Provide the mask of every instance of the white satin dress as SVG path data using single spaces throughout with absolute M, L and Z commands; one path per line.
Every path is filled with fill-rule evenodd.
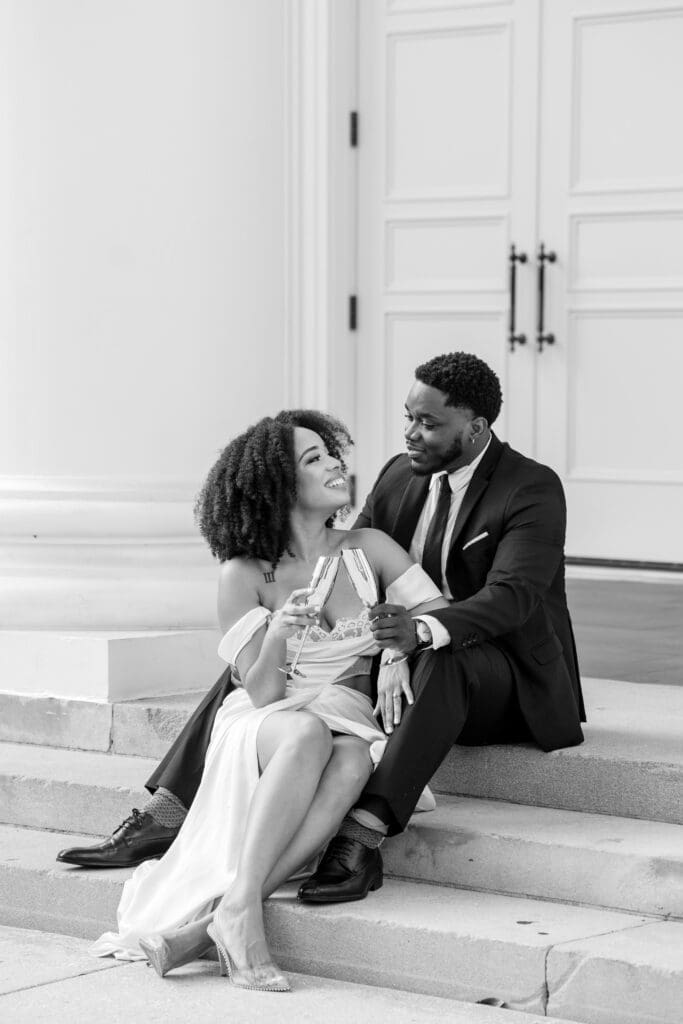
M 118 932 L 106 932 L 91 946 L 91 954 L 127 960 L 145 959 L 137 940 L 151 933 L 176 928 L 208 913 L 231 885 L 236 872 L 249 805 L 259 777 L 256 737 L 261 723 L 275 711 L 304 709 L 319 716 L 335 733 L 359 736 L 368 742 L 373 763 L 378 764 L 388 740 L 373 715 L 372 703 L 366 695 L 343 684 L 344 678 L 369 672 L 371 658 L 379 652 L 369 628 L 368 611 L 359 604 L 358 617 L 338 620 L 331 632 L 313 625 L 303 645 L 297 666 L 301 673 L 289 678 L 283 699 L 256 709 L 244 688 L 237 688 L 226 697 L 215 719 L 200 787 L 175 841 L 161 859 L 143 862 L 125 884 L 117 913 Z M 412 608 L 442 595 L 420 566 L 413 565 L 387 589 L 386 601 Z M 229 630 L 219 645 L 219 654 L 233 666 L 241 650 L 270 617 L 267 608 L 253 608 Z M 300 646 L 300 634 L 287 642 L 288 663 Z M 354 548 L 354 557 L 360 556 L 372 580 L 373 573 L 362 552 Z M 422 803 L 425 810 L 434 805 L 430 793 Z

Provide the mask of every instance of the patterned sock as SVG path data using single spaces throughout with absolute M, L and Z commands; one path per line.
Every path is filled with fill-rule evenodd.
M 187 811 L 182 802 L 172 793 L 160 786 L 142 810 L 151 815 L 158 824 L 167 828 L 180 828 L 186 816 Z
M 374 849 L 380 846 L 385 837 L 382 833 L 374 829 L 368 828 L 355 820 L 348 814 L 342 822 L 337 835 L 358 841 L 367 848 Z

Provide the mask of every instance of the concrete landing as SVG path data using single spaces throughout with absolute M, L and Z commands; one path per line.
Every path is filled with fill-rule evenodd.
M 569 566 L 567 574 L 567 594 L 576 640 L 580 667 L 585 676 L 612 679 L 616 678 L 644 684 L 659 684 L 683 686 L 683 580 L 661 572 L 656 581 L 634 580 L 625 572 L 617 579 L 599 578 L 599 571 Z
M 188 1024 L 211 1024 L 225 1020 L 233 1024 L 341 1024 L 386 1023 L 401 1024 L 560 1024 L 552 1018 L 384 988 L 377 988 L 298 974 L 290 975 L 291 993 L 270 994 L 237 990 L 217 974 L 217 965 L 202 961 L 186 966 L 162 981 L 142 963 L 129 964 L 91 959 L 87 954 L 87 942 L 58 935 L 0 927 L 0 1018 L 10 1024 L 69 1024 L 90 1020 L 103 1024 Z

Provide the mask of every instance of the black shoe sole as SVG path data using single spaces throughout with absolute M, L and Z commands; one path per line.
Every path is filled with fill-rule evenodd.
M 148 860 L 156 859 L 160 859 L 166 851 L 149 855 L 140 859 L 120 863 L 112 861 L 107 863 L 83 863 L 79 861 L 56 857 L 56 861 L 70 866 L 76 866 L 81 868 L 91 870 L 122 869 L 136 867 Z
M 304 894 L 304 895 L 298 894 L 298 900 L 307 903 L 315 903 L 319 904 L 328 903 L 335 903 L 359 901 L 365 899 L 369 892 L 378 891 L 383 885 L 383 877 L 381 876 L 371 883 L 367 890 L 356 894 L 335 896 L 337 895 L 330 895 L 320 896 Z

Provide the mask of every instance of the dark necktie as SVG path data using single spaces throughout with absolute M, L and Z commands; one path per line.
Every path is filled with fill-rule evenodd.
M 451 491 L 447 472 L 440 478 L 440 491 L 435 511 L 428 529 L 422 559 L 422 567 L 441 590 L 443 586 L 441 565 L 442 559 L 442 550 L 451 502 Z

